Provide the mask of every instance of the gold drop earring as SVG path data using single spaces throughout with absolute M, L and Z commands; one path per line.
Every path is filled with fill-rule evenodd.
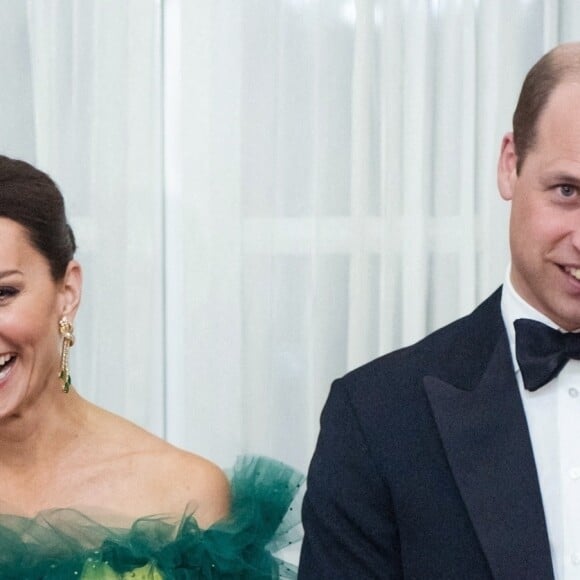
M 64 393 L 68 393 L 71 386 L 71 379 L 69 367 L 69 353 L 70 347 L 75 343 L 74 331 L 72 323 L 71 324 L 65 316 L 59 320 L 59 331 L 62 338 L 62 342 L 60 364 L 60 370 L 59 377 L 62 382 L 62 389 Z

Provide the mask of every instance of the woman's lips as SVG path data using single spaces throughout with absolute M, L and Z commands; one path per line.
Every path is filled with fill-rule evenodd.
M 5 353 L 0 356 L 0 382 L 1 382 L 8 378 L 12 370 L 17 359 L 17 355 L 13 353 Z

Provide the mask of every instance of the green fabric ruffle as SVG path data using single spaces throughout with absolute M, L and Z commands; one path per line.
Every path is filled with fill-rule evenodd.
M 241 457 L 230 474 L 232 497 L 231 515 L 204 530 L 199 528 L 193 514 L 185 513 L 179 523 L 171 523 L 162 517 L 150 516 L 137 519 L 129 529 L 105 527 L 86 515 L 71 509 L 60 509 L 43 512 L 33 519 L 0 514 L 0 577 L 4 580 L 124 580 L 263 579 L 296 579 L 296 568 L 275 557 L 274 552 L 300 539 L 299 511 L 293 503 L 304 476 L 282 463 L 262 457 Z

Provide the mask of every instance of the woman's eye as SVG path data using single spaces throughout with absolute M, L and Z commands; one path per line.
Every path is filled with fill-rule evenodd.
M 12 297 L 16 296 L 18 294 L 18 290 L 16 288 L 10 287 L 0 287 L 0 302 L 2 302 L 7 300 Z

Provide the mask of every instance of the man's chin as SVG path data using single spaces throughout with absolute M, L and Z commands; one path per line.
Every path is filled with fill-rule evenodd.
M 552 310 L 547 312 L 540 310 L 543 313 L 552 321 L 562 329 L 568 332 L 580 331 L 580 304 L 575 304 L 574 307 L 567 310 L 561 308 Z

